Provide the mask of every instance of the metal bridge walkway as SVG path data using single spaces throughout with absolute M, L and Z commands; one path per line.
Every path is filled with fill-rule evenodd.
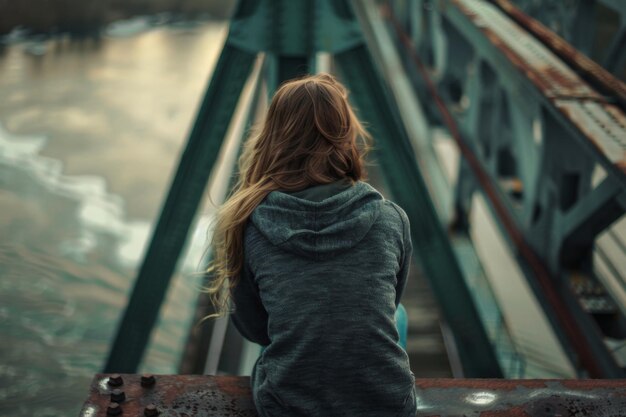
M 430 376 L 451 371 L 455 376 L 480 377 L 624 378 L 626 363 L 626 89 L 623 81 L 626 2 L 603 0 L 578 3 L 571 16 L 553 25 L 560 15 L 535 9 L 535 2 L 500 0 L 294 1 L 242 0 L 232 21 L 230 32 L 197 118 L 107 362 L 106 372 L 135 372 L 140 361 L 177 260 L 214 165 L 225 148 L 237 150 L 245 131 L 225 137 L 236 109 L 244 115 L 238 121 L 248 125 L 259 116 L 278 83 L 303 72 L 335 71 L 351 91 L 351 100 L 378 142 L 375 158 L 380 166 L 375 180 L 409 215 L 420 277 L 412 277 L 405 302 L 415 334 L 424 329 L 424 339 L 409 340 L 409 348 L 432 343 L 432 354 L 414 352 L 415 363 L 442 363 L 442 339 L 451 365 L 424 370 Z M 258 353 L 230 330 L 226 319 L 192 331 L 181 371 L 188 373 L 219 372 L 242 373 Z M 619 17 L 609 44 L 602 67 L 584 54 L 598 55 L 580 33 L 590 33 L 608 7 Z M 531 17 L 531 13 L 560 29 L 565 40 Z M 442 338 L 436 334 L 437 312 L 445 324 Z M 255 92 L 248 100 L 238 100 L 245 85 Z M 198 317 L 211 312 L 200 298 Z M 595 14 L 586 9 L 588 2 L 597 5 Z M 431 318 L 419 324 L 414 317 Z M 421 278 L 427 279 L 432 298 Z M 231 177 L 212 179 L 227 183 Z

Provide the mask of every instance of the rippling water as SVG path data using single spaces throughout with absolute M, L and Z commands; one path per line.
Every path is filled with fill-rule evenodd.
M 208 21 L 173 27 L 129 24 L 127 32 L 118 23 L 101 42 L 74 42 L 62 39 L 39 42 L 12 42 L 0 50 L 0 416 L 77 416 L 93 373 L 101 368 L 144 247 L 163 198 L 202 93 L 225 36 L 226 24 Z M 203 235 L 198 237 L 175 279 L 143 365 L 143 370 L 158 373 L 175 373 L 197 293 L 192 273 L 199 260 Z

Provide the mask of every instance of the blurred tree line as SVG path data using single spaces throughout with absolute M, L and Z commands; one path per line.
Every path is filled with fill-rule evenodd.
M 201 13 L 208 13 L 217 18 L 229 18 L 235 0 L 0 0 L 0 35 L 8 33 L 17 26 L 21 26 L 34 33 L 51 33 L 68 32 L 76 34 L 92 34 L 109 22 L 137 15 L 152 14 L 163 12 L 171 12 L 175 15 L 189 17 Z

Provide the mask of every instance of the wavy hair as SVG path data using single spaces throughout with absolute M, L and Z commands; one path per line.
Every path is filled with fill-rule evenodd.
M 207 290 L 216 312 L 211 317 L 222 315 L 228 310 L 231 293 L 238 281 L 244 261 L 243 240 L 246 223 L 255 208 L 272 190 L 297 191 L 314 185 L 330 183 L 346 177 L 356 181 L 366 178 L 364 156 L 370 149 L 371 137 L 356 116 L 348 101 L 348 91 L 331 75 L 323 73 L 288 81 L 281 85 L 274 95 L 260 130 L 244 144 L 244 148 L 239 160 L 239 172 L 238 179 L 229 197 L 218 210 L 210 247 L 213 257 L 206 271 L 210 280 Z

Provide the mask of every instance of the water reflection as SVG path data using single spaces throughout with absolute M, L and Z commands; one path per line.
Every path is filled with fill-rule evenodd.
M 100 368 L 147 239 L 200 98 L 225 36 L 225 24 L 206 22 L 189 29 L 161 27 L 128 37 L 78 41 L 66 39 L 47 40 L 35 45 L 17 41 L 0 47 L 0 257 L 0 415 L 25 416 L 78 415 L 93 373 Z M 175 372 L 196 291 L 194 284 L 177 276 L 167 298 L 169 303 L 161 317 L 144 369 L 156 373 Z M 200 255 L 194 255 L 185 271 L 192 271 Z

